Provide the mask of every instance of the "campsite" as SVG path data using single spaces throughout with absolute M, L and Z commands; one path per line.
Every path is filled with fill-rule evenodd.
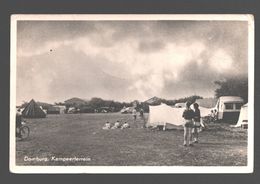
M 132 114 L 110 113 L 99 114 L 91 113 L 86 114 L 71 114 L 49 115 L 43 119 L 26 119 L 31 130 L 31 135 L 27 140 L 21 141 L 16 141 L 17 150 L 16 153 L 17 165 L 93 165 L 100 166 L 104 165 L 117 166 L 128 166 L 132 165 L 153 166 L 167 165 L 172 166 L 235 166 L 235 165 L 244 166 L 247 164 L 247 130 L 239 128 L 232 128 L 227 124 L 210 124 L 207 129 L 200 133 L 200 143 L 192 147 L 183 147 L 183 129 L 178 129 L 162 131 L 141 128 L 142 122 L 138 116 L 136 123 L 138 127 L 133 123 Z M 104 120 L 115 122 L 117 119 L 130 122 L 131 128 L 123 130 L 119 129 L 111 130 L 102 130 L 101 127 L 105 124 Z M 86 157 L 91 159 L 87 161 L 70 161 L 64 162 L 50 160 L 54 156 L 57 158 L 78 157 L 76 158 Z M 48 158 L 50 161 L 29 161 L 25 158 Z M 145 113 L 145 119 L 149 115 Z
M 253 73 L 248 73 L 249 66 L 249 29 L 250 21 L 220 20 L 192 20 L 158 17 L 145 19 L 136 17 L 132 19 L 118 17 L 110 19 L 77 19 L 34 21 L 16 21 L 17 30 L 14 36 L 17 40 L 16 58 L 12 66 L 16 66 L 17 75 L 13 77 L 12 94 L 10 105 L 10 135 L 17 134 L 10 142 L 10 162 L 14 169 L 18 166 L 188 166 L 181 172 L 185 173 L 187 168 L 197 169 L 191 166 L 219 166 L 205 168 L 220 169 L 216 172 L 222 172 L 221 166 L 243 166 L 250 167 L 252 163 L 252 140 L 254 124 L 252 117 L 253 102 L 252 85 Z

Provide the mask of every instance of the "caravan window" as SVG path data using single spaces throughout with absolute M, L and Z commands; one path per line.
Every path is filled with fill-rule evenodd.
M 238 103 L 235 104 L 235 109 L 237 109 L 237 110 L 241 109 L 242 104 Z
M 233 109 L 233 103 L 225 103 L 225 109 L 229 110 Z

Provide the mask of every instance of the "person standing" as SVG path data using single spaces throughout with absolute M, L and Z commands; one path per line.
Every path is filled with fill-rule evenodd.
M 213 123 L 215 118 L 215 115 L 214 110 L 211 110 L 210 119 L 210 123 Z
M 132 112 L 133 118 L 134 116 L 134 122 L 136 120 L 137 116 L 137 112 L 135 108 L 134 108 Z
M 136 123 L 137 116 L 137 112 L 135 108 L 133 108 L 132 113 L 134 121 L 134 125 L 137 129 L 138 128 L 137 121 Z
M 140 117 L 143 121 L 143 128 L 146 128 L 146 122 L 144 116 L 144 111 L 141 107 L 140 112 Z
M 201 122 L 200 124 L 201 118 L 200 112 L 199 105 L 196 103 L 193 104 L 194 110 L 194 119 L 193 117 L 194 122 L 193 133 L 194 143 L 198 143 L 198 139 L 199 135 L 198 136 L 200 125 L 201 127 Z
M 192 135 L 193 121 L 192 121 L 194 117 L 194 111 L 190 108 L 191 102 L 187 101 L 189 102 L 186 102 L 186 108 L 183 113 L 182 117 L 183 117 L 185 121 L 184 128 L 184 144 L 182 145 L 187 146 L 187 145 L 189 146 L 193 146 L 192 141 Z
M 214 122 L 218 122 L 218 113 L 216 109 L 214 109 Z

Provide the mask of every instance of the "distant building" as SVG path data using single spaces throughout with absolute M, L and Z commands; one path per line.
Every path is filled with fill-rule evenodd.
M 64 114 L 66 109 L 66 106 L 58 105 L 53 105 L 55 106 L 50 106 L 47 110 L 47 114 Z
M 64 114 L 66 110 L 66 106 L 64 105 L 56 105 L 53 107 L 55 107 L 59 108 L 60 112 L 60 114 Z

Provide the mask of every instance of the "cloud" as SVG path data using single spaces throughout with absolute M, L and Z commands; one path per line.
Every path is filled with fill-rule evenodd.
M 210 65 L 214 71 L 215 70 L 216 72 L 225 73 L 226 71 L 230 71 L 231 67 L 232 67 L 233 61 L 232 57 L 227 54 L 224 50 L 220 49 L 218 50 L 214 53 L 212 55 L 209 59 Z
M 214 96 L 214 81 L 228 76 L 247 75 L 247 25 L 243 22 L 203 21 L 97 21 L 58 22 L 38 21 L 30 22 L 26 21 L 18 23 L 18 41 L 17 69 L 18 73 L 17 82 L 17 99 L 21 100 L 33 96 L 44 101 L 61 101 L 73 96 L 88 98 L 95 96 L 110 99 L 128 101 L 136 99 L 144 100 L 152 96 L 157 96 L 171 99 L 194 94 L 208 96 Z
M 42 47 L 30 48 L 26 47 L 22 49 L 18 49 L 17 55 L 20 56 L 29 57 L 37 55 L 48 54 L 50 52 L 54 51 L 60 47 L 69 45 L 71 42 L 72 41 L 64 40 L 62 41 L 51 41 L 45 42 L 40 46 Z
M 141 41 L 139 44 L 139 51 L 142 52 L 158 52 L 163 49 L 164 49 L 165 45 L 165 43 L 161 41 L 156 40 L 150 41 L 150 40 L 148 41 Z

